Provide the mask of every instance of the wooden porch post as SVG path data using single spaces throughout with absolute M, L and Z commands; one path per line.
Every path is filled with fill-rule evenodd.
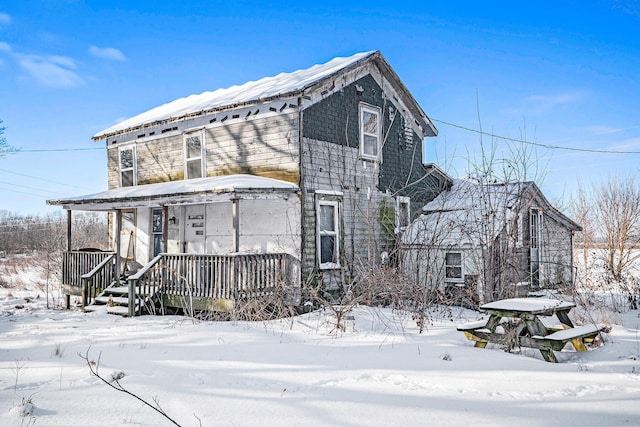
M 72 211 L 69 209 L 67 209 L 67 251 L 71 251 L 72 247 L 72 238 L 71 234 L 72 222 Z
M 239 211 L 239 199 L 237 198 L 232 199 L 233 206 L 232 207 L 233 223 L 233 227 L 234 235 L 233 233 L 234 252 L 239 252 L 240 243 L 239 240 L 240 236 L 239 225 L 240 224 L 239 217 L 240 212 Z
M 121 266 L 120 253 L 121 239 L 122 217 L 122 210 L 116 210 L 116 219 L 115 242 L 116 261 L 115 266 L 115 277 L 116 281 L 120 286 Z

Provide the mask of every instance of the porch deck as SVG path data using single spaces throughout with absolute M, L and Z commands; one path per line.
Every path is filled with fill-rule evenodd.
M 131 316 L 140 314 L 144 306 L 149 307 L 160 300 L 166 306 L 179 306 L 187 300 L 201 309 L 223 310 L 239 298 L 272 295 L 277 288 L 285 287 L 294 290 L 299 282 L 299 261 L 292 256 L 284 253 L 260 254 L 237 253 L 224 255 L 202 254 L 172 254 L 162 253 L 121 284 L 129 287 L 127 313 Z M 101 292 L 121 280 L 115 276 L 116 255 L 111 252 L 95 252 L 69 251 L 64 253 L 63 278 L 66 295 L 82 295 L 82 309 L 94 302 Z M 145 299 L 145 305 L 134 304 L 141 297 Z

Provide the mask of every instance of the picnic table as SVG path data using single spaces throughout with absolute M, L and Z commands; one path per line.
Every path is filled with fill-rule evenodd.
M 604 325 L 588 324 L 581 326 L 575 327 L 567 314 L 576 305 L 572 302 L 543 298 L 529 297 L 531 298 L 514 298 L 496 301 L 480 306 L 480 310 L 489 314 L 488 319 L 457 326 L 457 330 L 464 332 L 467 338 L 475 342 L 475 347 L 485 348 L 488 343 L 494 343 L 504 345 L 514 345 L 539 349 L 544 359 L 549 362 L 558 362 L 554 352 L 562 350 L 569 341 L 577 351 L 587 351 L 586 344 L 590 342 L 604 329 Z M 556 326 L 546 326 L 540 318 L 555 316 L 560 323 Z

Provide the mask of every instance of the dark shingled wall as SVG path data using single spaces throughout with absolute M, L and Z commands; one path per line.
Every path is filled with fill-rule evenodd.
M 406 119 L 391 101 L 384 96 L 381 88 L 371 75 L 367 75 L 332 95 L 304 110 L 303 137 L 325 141 L 356 148 L 359 143 L 359 103 L 365 103 L 380 107 L 383 115 L 383 136 L 387 137 L 382 152 L 382 164 L 380 165 L 379 190 L 405 196 L 410 196 L 412 200 L 412 212 L 420 208 L 439 193 L 442 183 L 433 176 L 424 177 L 426 171 L 422 163 L 422 142 L 419 137 L 409 126 L 405 126 Z M 356 86 L 365 90 L 363 92 L 356 90 Z M 394 117 L 391 108 L 396 113 Z

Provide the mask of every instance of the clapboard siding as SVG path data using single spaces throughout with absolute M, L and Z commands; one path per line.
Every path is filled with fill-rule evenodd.
M 206 129 L 205 136 L 207 151 L 206 162 L 208 175 L 222 175 L 236 173 L 249 173 L 255 175 L 271 177 L 298 183 L 299 179 L 299 123 L 297 111 L 285 114 L 233 123 L 226 126 L 220 126 Z
M 266 115 L 262 117 L 212 125 L 204 129 L 204 142 L 206 150 L 205 163 L 207 176 L 211 176 L 244 173 L 280 179 L 298 183 L 299 179 L 299 123 L 297 110 L 289 113 Z M 136 142 L 137 180 L 138 185 L 184 179 L 184 132 L 174 132 L 168 136 L 147 137 Z M 112 145 L 108 151 L 108 170 L 109 188 L 119 187 L 118 150 L 119 145 Z
M 378 265 L 382 251 L 386 250 L 389 243 L 382 232 L 379 217 L 379 208 L 384 199 L 389 203 L 391 197 L 378 189 L 379 173 L 375 162 L 360 160 L 358 149 L 303 137 L 303 167 L 305 172 L 302 179 L 302 185 L 304 189 L 304 211 L 303 215 L 304 229 L 303 271 L 306 275 L 317 267 L 316 250 L 316 219 L 315 206 L 316 198 L 327 193 L 327 197 L 335 197 L 341 201 L 341 264 L 353 273 L 359 267 Z
M 563 226 L 557 221 L 548 215 L 544 215 L 542 227 L 542 236 L 541 240 L 542 250 L 541 256 L 542 266 L 542 273 L 541 280 L 544 285 L 556 285 L 572 283 L 573 279 L 572 274 L 573 263 L 572 258 L 572 231 Z

